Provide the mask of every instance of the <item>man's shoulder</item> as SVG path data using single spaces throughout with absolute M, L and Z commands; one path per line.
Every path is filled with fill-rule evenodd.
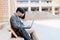
M 11 18 L 15 18 L 17 17 L 13 14 L 10 18 L 11 20 Z

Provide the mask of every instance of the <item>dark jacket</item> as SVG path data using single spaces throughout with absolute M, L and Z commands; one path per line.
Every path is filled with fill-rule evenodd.
M 14 13 L 15 14 L 11 16 L 10 21 L 11 27 L 16 30 L 16 29 L 23 28 L 25 27 L 23 27 L 24 25 L 21 21 L 19 17 Z

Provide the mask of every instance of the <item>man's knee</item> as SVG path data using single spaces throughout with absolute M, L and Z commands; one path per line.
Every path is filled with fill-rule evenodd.
M 33 29 L 30 30 L 34 33 L 36 31 Z

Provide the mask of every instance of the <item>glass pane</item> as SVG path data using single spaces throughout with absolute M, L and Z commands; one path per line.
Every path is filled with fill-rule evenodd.
M 42 0 L 42 2 L 47 3 L 51 3 L 51 0 Z
M 24 11 L 28 11 L 28 7 L 22 7 L 26 10 Z
M 31 11 L 39 11 L 39 7 L 31 7 Z
M 27 3 L 29 1 L 27 0 L 17 0 L 17 3 Z
M 52 8 L 50 7 L 42 7 L 42 11 L 51 12 L 52 10 Z
M 28 7 L 20 7 L 26 10 L 24 11 L 28 11 Z
M 48 11 L 48 8 L 42 8 L 42 11 Z
M 60 15 L 60 7 L 56 7 L 55 10 L 55 15 Z
M 31 0 L 32 3 L 39 3 L 39 0 Z
M 55 8 L 55 10 L 59 10 L 59 8 Z

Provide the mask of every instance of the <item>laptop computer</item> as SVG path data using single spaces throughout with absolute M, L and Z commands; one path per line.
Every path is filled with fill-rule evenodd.
M 34 22 L 34 20 L 33 20 L 30 26 L 32 27 Z
M 34 20 L 31 21 L 33 22 L 30 22 L 29 26 L 27 23 L 28 26 L 25 27 L 25 29 L 29 29 L 33 26 Z

